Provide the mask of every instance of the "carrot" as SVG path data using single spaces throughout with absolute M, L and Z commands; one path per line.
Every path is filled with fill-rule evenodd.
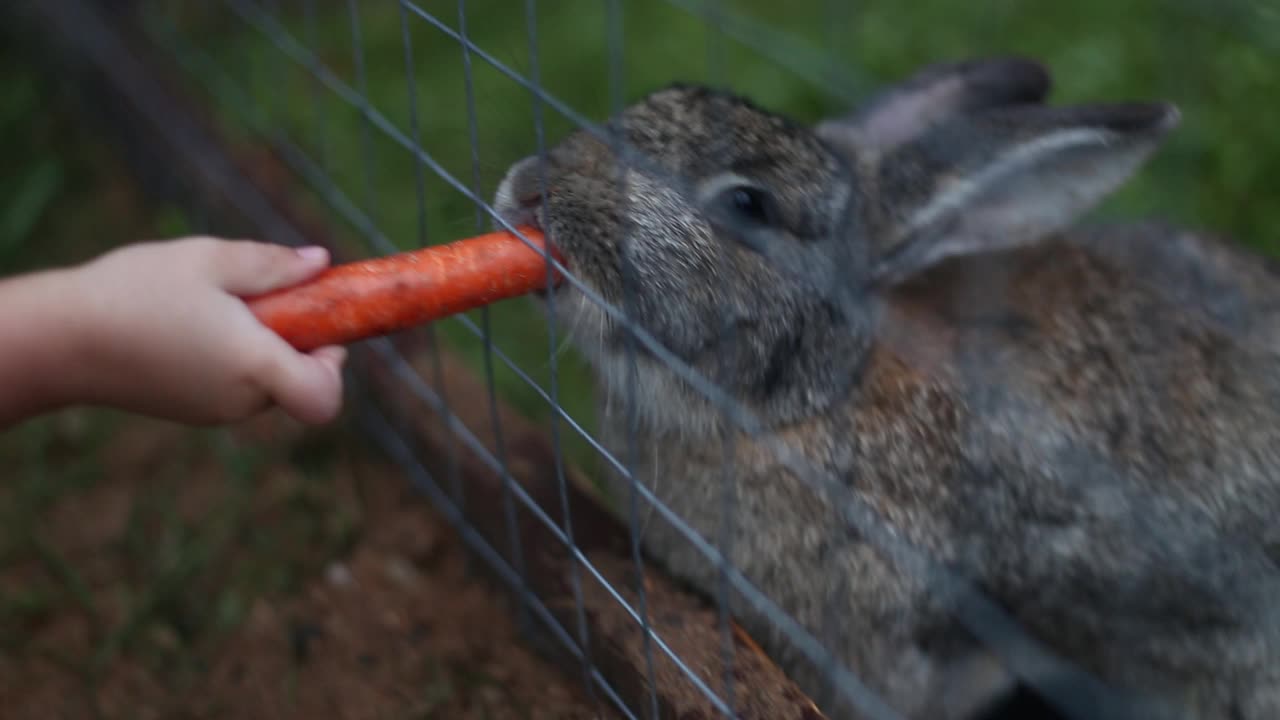
M 547 265 L 544 256 L 510 232 L 489 233 L 437 246 L 331 267 L 305 283 L 247 299 L 247 304 L 259 320 L 301 351 L 383 335 L 547 287 Z M 530 227 L 520 227 L 521 234 L 537 246 L 546 248 L 542 232 Z M 563 279 L 557 274 L 553 279 L 557 284 Z

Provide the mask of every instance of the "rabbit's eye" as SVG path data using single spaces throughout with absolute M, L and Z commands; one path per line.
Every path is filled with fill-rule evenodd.
M 764 252 L 770 231 L 783 225 L 783 218 L 775 198 L 769 191 L 744 178 L 730 173 L 707 180 L 699 189 L 700 198 L 707 218 L 724 236 L 732 239 L 756 252 Z
M 729 206 L 737 217 L 753 224 L 764 225 L 771 224 L 773 212 L 768 197 L 762 190 L 748 186 L 738 186 L 728 190 Z

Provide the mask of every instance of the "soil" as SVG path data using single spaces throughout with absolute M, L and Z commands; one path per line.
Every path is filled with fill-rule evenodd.
M 31 520 L 33 542 L 0 544 L 0 705 L 6 718 L 590 718 L 602 716 L 576 682 L 525 649 L 503 594 L 471 569 L 460 537 L 408 484 L 400 472 L 346 429 L 310 430 L 274 414 L 226 432 L 192 431 L 150 420 L 116 417 L 105 440 L 94 430 L 96 415 L 80 413 L 50 421 L 49 462 L 89 451 L 96 459 L 89 480 L 54 483 L 56 495 Z M 0 495 L 0 512 L 21 512 L 31 497 L 13 489 Z M 57 477 L 74 476 L 76 465 L 65 465 Z

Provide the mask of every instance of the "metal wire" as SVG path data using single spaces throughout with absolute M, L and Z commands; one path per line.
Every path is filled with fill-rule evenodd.
M 639 456 L 637 444 L 639 416 L 638 375 L 637 355 L 634 338 L 627 336 L 624 341 L 628 372 L 624 402 L 628 428 L 625 451 L 630 489 L 627 508 L 629 522 L 632 560 L 635 566 L 635 588 L 642 638 L 649 706 L 647 716 L 656 720 L 660 717 L 652 647 L 652 629 L 649 622 L 647 595 L 644 581 L 645 566 L 639 529 L 641 483 L 634 470 Z M 621 112 L 626 101 L 623 74 L 623 38 L 621 12 L 618 0 L 606 0 L 605 26 L 603 30 L 608 50 L 607 77 L 610 114 Z M 626 249 L 632 240 L 630 229 L 624 227 L 619 241 L 622 276 L 622 310 L 626 316 L 634 306 L 633 296 L 634 270 L 628 261 L 632 254 Z M 619 167 L 611 180 L 620 187 L 621 215 L 626 216 L 626 204 L 628 200 L 626 169 Z M 609 133 L 609 143 L 619 155 L 624 142 L 621 132 Z
M 799 652 L 830 672 L 832 691 L 873 718 L 898 717 L 812 636 L 764 595 L 728 562 L 730 530 L 722 529 L 714 546 L 656 497 L 632 472 L 636 448 L 630 447 L 624 461 L 614 457 L 560 406 L 557 395 L 553 314 L 547 312 L 552 331 L 550 388 L 545 390 L 493 343 L 487 313 L 478 327 L 467 318 L 456 319 L 483 341 L 492 415 L 497 426 L 493 361 L 497 358 L 550 405 L 563 524 L 558 524 L 510 477 L 500 438 L 495 454 L 449 412 L 447 404 L 386 344 L 375 345 L 413 395 L 441 414 L 450 430 L 500 476 L 514 503 L 507 507 L 515 569 L 491 548 L 480 551 L 487 561 L 498 563 L 534 615 L 559 629 L 561 642 L 574 649 L 590 686 L 598 686 L 615 706 L 621 704 L 581 648 L 589 646 L 578 571 L 584 568 L 642 628 L 650 692 L 648 712 L 657 717 L 653 647 L 664 653 L 724 714 L 732 715 L 732 677 L 726 670 L 724 697 L 716 695 L 649 625 L 643 585 L 633 608 L 574 545 L 558 432 L 559 422 L 565 422 L 625 478 L 632 490 L 628 511 L 634 528 L 642 500 L 721 571 L 719 594 L 726 669 L 732 666 L 727 607 L 731 589 L 791 638 Z M 269 13 L 248 0 L 227 0 L 228 6 L 339 99 L 361 113 L 366 140 L 374 129 L 413 156 L 419 205 L 419 243 L 426 243 L 423 176 L 428 169 L 474 203 L 478 229 L 488 220 L 515 232 L 481 194 L 471 57 L 480 59 L 529 91 L 533 104 L 539 157 L 546 155 L 542 110 L 548 106 L 580 127 L 608 138 L 607 133 L 544 90 L 539 79 L 534 0 L 525 0 L 532 71 L 526 77 L 474 44 L 467 36 L 465 0 L 459 0 L 456 29 L 410 0 L 399 2 L 410 94 L 415 93 L 410 20 L 419 20 L 458 44 L 463 55 L 472 168 L 471 184 L 463 183 L 421 146 L 416 95 L 411 95 L 410 132 L 406 134 L 370 103 L 365 83 L 356 12 L 350 4 L 356 50 L 356 88 L 343 81 Z M 762 439 L 789 470 L 837 500 L 842 522 L 887 554 L 910 575 L 923 578 L 959 600 L 956 618 L 1028 683 L 1073 717 L 1110 717 L 1108 709 L 1085 704 L 1078 695 L 1080 686 L 1102 699 L 1110 694 L 1092 678 L 1058 659 L 1030 638 L 1009 616 L 970 584 L 894 533 L 851 489 L 780 444 Z M 515 532 L 514 501 L 563 542 L 573 558 L 573 589 L 579 612 L 575 642 L 526 588 Z M 827 58 L 748 18 L 724 10 L 717 1 L 667 0 L 668 4 L 704 18 L 716 33 L 747 43 L 841 97 L 853 98 L 849 82 L 831 83 L 833 69 Z M 720 407 L 729 421 L 751 435 L 760 427 L 751 414 L 630 321 L 625 309 L 611 306 L 553 261 L 574 287 L 598 305 L 625 330 L 632 363 L 637 346 L 668 365 L 672 372 Z M 324 170 L 288 138 L 276 137 L 290 163 L 357 231 L 383 253 L 396 249 L 375 223 L 373 177 L 369 169 L 367 211 L 357 207 Z M 468 536 L 484 544 L 467 522 L 460 506 L 439 489 L 398 434 L 376 418 L 368 422 L 392 454 L 413 471 L 430 497 L 454 514 L 448 516 Z M 608 3 L 609 89 L 612 109 L 619 110 L 624 95 L 621 78 L 621 17 L 617 2 Z M 727 529 L 734 510 L 729 471 L 726 467 L 721 508 Z M 1080 684 L 1069 690 L 1043 684 L 1043 677 L 1074 676 Z M 720 49 L 708 49 L 708 68 L 715 83 L 721 70 Z M 633 559 L 642 577 L 644 562 L 637 537 L 633 537 Z
M 384 350 L 406 387 L 429 408 L 440 414 L 448 429 L 458 435 L 463 445 L 477 454 L 490 469 L 499 473 L 505 487 L 510 487 L 518 500 L 571 551 L 575 569 L 582 566 L 636 622 L 640 624 L 641 616 L 579 550 L 570 537 L 512 478 L 499 460 L 469 428 L 449 412 L 448 405 L 436 390 L 428 385 L 392 350 Z M 321 171 L 303 151 L 289 141 L 278 141 L 286 161 L 306 180 L 355 228 L 371 237 L 383 238 L 378 245 L 390 243 L 373 226 L 370 220 L 347 195 L 330 182 L 328 174 Z M 652 638 L 661 651 L 720 709 L 727 710 L 713 692 L 655 631 Z M 642 485 L 639 491 L 648 503 L 656 500 Z M 581 612 L 582 598 L 579 584 L 575 592 L 575 599 Z M 587 432 L 565 415 L 577 430 L 590 439 Z M 592 677 L 598 673 L 583 654 L 581 658 L 591 669 Z M 452 505 L 460 515 L 463 507 L 455 498 Z M 581 616 L 581 634 L 585 636 L 585 616 Z M 615 469 L 625 472 L 626 468 L 616 461 Z M 526 381 L 537 386 L 532 379 L 524 375 Z M 568 508 L 566 491 L 564 508 Z M 472 326 L 479 337 L 479 328 Z M 601 452 L 608 452 L 596 443 Z M 437 387 L 445 387 L 437 382 Z
M 195 128 L 175 123 L 173 117 L 159 111 L 154 89 L 139 79 L 137 62 L 119 37 L 109 32 L 96 19 L 91 8 L 77 3 L 68 3 L 67 8 L 73 15 L 80 45 L 100 66 L 109 70 L 146 117 L 154 121 L 158 138 L 176 149 L 197 153 L 209 142 Z M 395 432 L 378 411 L 368 408 L 359 416 L 365 426 L 391 456 L 406 468 L 412 481 L 433 501 L 443 514 L 458 530 L 464 541 L 507 583 L 514 586 L 520 581 L 519 575 L 478 533 L 421 463 L 402 435 Z M 217 153 L 203 153 L 198 168 L 240 212 L 268 231 L 274 240 L 300 246 L 305 240 L 291 223 L 279 216 L 265 197 L 236 180 L 236 172 L 219 161 Z M 531 596 L 529 605 L 538 619 L 567 651 L 580 659 L 584 657 L 582 650 L 564 630 L 541 600 Z M 608 681 L 593 666 L 588 674 L 590 680 L 625 718 L 636 718 Z M 386 340 L 371 341 L 398 360 L 402 360 Z M 180 62 L 191 62 L 190 54 L 178 52 Z M 173 34 L 172 18 L 163 28 Z M 452 428 L 456 432 L 466 429 L 455 421 Z M 484 449 L 484 444 L 472 437 L 475 446 Z
M 314 110 L 313 121 L 315 125 L 315 136 L 312 142 L 318 155 L 318 164 L 323 168 L 328 168 L 328 129 L 326 105 L 321 94 L 319 84 L 312 78 L 308 78 L 308 90 Z M 308 39 L 308 43 L 314 48 L 319 47 L 318 22 L 316 0 L 305 0 L 303 6 L 305 33 Z
M 710 561 L 724 568 L 732 588 L 790 638 L 801 653 L 819 666 L 835 668 L 831 676 L 841 695 L 870 718 L 897 718 L 896 714 L 813 637 L 738 571 L 724 554 L 655 497 L 649 489 L 631 479 L 637 494 Z M 517 231 L 485 201 L 408 138 L 357 91 L 350 87 L 260 8 L 245 0 L 227 0 L 229 7 L 264 35 L 288 56 L 305 66 L 343 101 L 362 112 L 372 125 L 421 161 L 456 190 L 485 210 L 496 222 L 518 235 Z M 846 520 L 911 571 L 937 582 L 938 576 L 953 580 L 958 593 L 968 587 L 884 528 L 860 499 L 802 458 L 795 457 L 787 447 L 771 447 L 790 471 L 848 503 Z M 960 606 L 962 622 L 980 638 L 1000 643 L 999 656 L 1006 661 L 1017 655 L 1013 668 L 1030 669 L 1023 678 L 1034 684 L 1038 678 L 1072 674 L 985 598 L 977 597 L 971 605 Z M 722 407 L 726 416 L 750 434 L 757 434 L 758 422 L 731 398 L 684 363 L 627 317 L 578 281 L 566 267 L 557 266 L 568 282 L 620 322 L 632 337 L 700 393 Z M 354 224 L 385 253 L 395 247 L 360 210 L 340 193 L 323 193 L 355 220 Z M 645 633 L 722 712 L 729 713 L 723 702 L 650 627 Z M 410 2 L 408 9 L 460 43 L 471 42 Z M 516 485 L 516 494 L 539 521 L 558 531 L 553 521 Z M 450 426 L 474 452 L 482 452 L 483 446 L 456 423 Z M 330 179 L 310 168 L 298 168 L 314 184 L 333 186 Z M 554 99 L 526 80 L 521 83 L 554 108 Z M 611 594 L 639 624 L 643 618 L 610 588 Z M 503 65 L 472 44 L 471 51 L 502 70 Z M 486 462 L 496 472 L 502 472 L 501 464 L 485 450 Z M 1077 697 L 1062 697 L 1058 703 L 1067 709 L 1080 703 Z M 587 559 L 572 549 L 578 560 L 597 576 Z M 403 378 L 420 396 L 426 388 L 413 386 L 410 376 Z M 573 111 L 555 108 L 575 121 Z M 296 161 L 300 152 L 285 154 Z M 513 480 L 504 473 L 504 482 Z
M 839 100 L 849 103 L 858 101 L 870 84 L 866 79 L 858 76 L 853 70 L 843 68 L 834 73 L 830 56 L 807 43 L 749 16 L 726 9 L 719 0 L 663 0 L 668 4 L 698 18 L 724 36 L 734 39 L 768 58 L 774 63 L 791 71 L 797 78 Z
M 491 325 L 491 309 L 487 306 L 481 308 L 480 334 L 483 347 L 483 363 L 486 382 L 490 420 L 494 437 L 495 453 L 502 467 L 503 487 L 503 505 L 512 557 L 523 579 L 527 583 L 523 553 L 517 530 L 516 508 L 512 500 L 512 482 L 508 470 L 503 428 L 499 411 L 493 359 L 494 353 Z M 472 194 L 482 194 L 480 167 L 478 130 L 472 65 L 467 43 L 461 46 L 472 176 Z M 524 598 L 530 594 L 526 586 L 522 585 L 518 616 L 521 629 L 527 629 L 528 621 Z M 457 15 L 461 36 L 466 38 L 466 0 L 458 0 Z M 475 211 L 475 225 L 478 233 L 485 229 L 484 211 L 478 206 Z
M 736 506 L 734 449 L 735 445 L 733 433 L 726 430 L 721 432 L 722 464 L 720 475 L 719 521 L 716 544 L 725 557 L 732 556 Z M 726 563 L 718 566 L 716 597 L 720 635 L 723 691 L 726 704 L 734 707 L 734 674 L 735 652 L 732 633 L 731 600 L 732 587 L 728 576 Z M 724 4 L 721 0 L 710 0 L 706 7 L 705 42 L 706 46 L 707 84 L 713 87 L 725 87 Z M 731 336 L 736 331 L 730 322 L 721 335 L 726 346 L 732 346 Z M 722 372 L 728 375 L 728 356 L 722 358 Z M 717 137 L 723 133 L 711 133 Z
M 412 142 L 421 147 L 421 136 L 419 124 L 419 108 L 412 36 L 407 15 L 401 7 L 400 20 L 409 104 L 408 112 Z M 445 386 L 438 333 L 434 324 L 428 324 L 425 331 L 431 370 L 442 401 L 439 412 L 446 418 L 452 415 Z M 417 246 L 422 247 L 429 244 L 429 230 L 427 219 L 425 169 L 420 159 L 414 158 L 414 185 L 416 205 Z M 465 509 L 459 453 L 456 444 L 450 443 L 447 449 L 447 463 L 448 485 L 458 505 L 459 512 L 465 516 Z
M 478 533 L 449 496 L 438 484 L 430 472 L 421 463 L 417 454 L 379 411 L 370 408 L 361 413 L 360 418 L 363 424 L 394 460 L 407 470 L 411 481 L 435 503 L 445 517 L 459 532 L 463 540 L 514 590 L 524 590 L 525 579 Z M 576 658 L 586 663 L 586 657 L 581 647 L 575 642 L 542 601 L 534 595 L 528 594 L 527 603 L 537 618 L 552 634 L 556 641 Z M 592 667 L 589 672 L 590 683 L 603 692 L 612 705 L 628 719 L 637 718 L 598 669 Z
M 376 174 L 376 157 L 372 140 L 372 128 L 368 117 L 362 113 L 361 134 L 361 157 L 364 167 L 366 189 L 364 203 L 367 213 L 374 218 L 378 217 L 376 201 L 378 197 L 375 180 Z M 352 45 L 352 55 L 358 93 L 363 96 L 368 97 L 368 88 L 363 37 L 360 21 L 359 0 L 347 0 L 347 5 Z
M 431 410 L 440 414 L 448 430 L 457 435 L 463 446 L 475 453 L 488 468 L 496 473 L 524 507 L 570 551 L 575 567 L 582 567 L 637 624 L 641 625 L 641 615 L 597 569 L 539 504 L 533 500 L 505 469 L 503 464 L 471 430 L 448 411 L 448 407 L 439 394 L 420 377 L 389 344 L 371 341 L 395 371 L 407 390 Z M 300 147 L 286 139 L 276 138 L 276 143 L 285 161 L 348 222 L 384 252 L 394 252 L 394 247 L 368 217 Z M 701 678 L 670 646 L 659 633 L 650 628 L 649 636 L 653 643 L 717 709 L 728 714 L 728 707 Z M 190 65 L 193 70 L 217 71 L 220 66 L 210 61 L 200 62 L 192 48 L 174 48 L 181 62 Z M 653 504 L 657 500 L 646 487 L 636 484 L 643 500 Z M 614 459 L 616 469 L 626 473 L 626 467 Z M 220 82 L 217 92 L 227 92 L 225 84 Z M 452 505 L 460 514 L 463 508 L 454 500 Z M 244 99 L 243 93 L 231 91 L 232 96 Z M 572 423 L 577 430 L 590 437 L 578 424 Z M 580 653 L 575 656 L 586 662 L 590 659 Z M 591 677 L 598 677 L 598 671 L 592 666 Z M 527 382 L 536 385 L 532 379 L 524 375 Z M 884 715 L 872 717 L 892 718 L 897 716 Z M 233 82 L 224 75 L 222 79 L 228 83 Z M 466 318 L 454 318 L 466 324 Z M 479 337 L 479 328 L 471 326 Z M 576 599 L 581 607 L 580 592 Z M 573 421 L 566 413 L 563 418 Z M 602 452 L 608 452 L 597 444 Z
M 546 313 L 548 332 L 548 365 L 550 372 L 548 392 L 543 394 L 539 385 L 521 371 L 517 373 L 545 399 L 553 409 L 548 419 L 553 451 L 554 469 L 564 533 L 570 546 L 576 547 L 563 452 L 563 444 L 560 429 L 560 415 L 564 416 L 575 430 L 583 437 L 594 443 L 594 439 L 561 409 L 559 397 L 556 307 L 554 274 L 549 266 L 547 276 L 547 290 Z M 543 106 L 539 92 L 531 92 L 530 97 L 535 139 L 535 150 L 539 168 L 539 192 L 543 212 L 546 212 L 547 154 Z M 537 24 L 537 0 L 525 0 L 525 18 L 530 67 L 529 76 L 535 87 L 540 85 L 540 57 Z M 574 598 L 576 627 L 580 644 L 584 647 L 590 648 L 590 636 L 582 593 L 581 570 L 575 556 L 570 566 L 570 587 Z M 582 670 L 589 677 L 593 667 L 590 656 L 584 656 Z

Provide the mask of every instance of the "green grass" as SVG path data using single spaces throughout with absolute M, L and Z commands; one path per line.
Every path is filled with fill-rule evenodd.
M 1280 175 L 1280 106 L 1272 90 L 1280 84 L 1280 11 L 1264 3 L 1142 0 L 1123 3 L 1100 0 L 1047 3 L 874 0 L 830 16 L 827 3 L 750 0 L 723 5 L 814 48 L 834 48 L 834 75 L 856 96 L 938 59 L 1011 52 L 1033 55 L 1049 64 L 1056 76 L 1055 101 L 1082 101 L 1167 98 L 1181 105 L 1185 124 L 1148 168 L 1104 207 L 1101 212 L 1156 215 L 1225 232 L 1271 252 L 1277 239 L 1270 180 Z M 226 9 L 203 3 L 195 13 L 153 17 L 178 24 L 177 44 L 216 99 L 219 117 L 238 133 L 281 132 L 309 153 L 324 173 L 400 248 L 444 241 L 477 229 L 475 204 L 429 169 L 419 196 L 413 156 L 377 129 L 367 129 L 360 111 L 314 80 L 306 67 L 274 45 L 267 33 Z M 458 43 L 418 18 L 409 18 L 422 146 L 447 172 L 488 199 L 508 164 L 536 150 L 534 103 L 529 93 L 481 58 L 471 56 L 473 96 L 467 97 L 463 59 Z M 710 30 L 703 20 L 662 0 L 626 0 L 621 8 L 621 91 L 624 102 L 676 79 L 724 83 L 770 107 L 810 120 L 844 109 L 843 101 L 767 56 Z M 591 120 L 606 118 L 611 106 L 608 3 L 595 0 L 538 3 L 536 18 L 541 82 L 549 92 Z M 360 3 L 359 21 L 370 104 L 406 136 L 412 136 L 401 14 L 395 3 Z M 321 14 L 285 13 L 270 21 L 347 85 L 359 88 L 350 18 L 344 3 L 317 3 Z M 531 303 L 513 300 L 490 309 L 494 343 L 545 388 L 551 376 L 545 313 Z M 507 0 L 473 0 L 467 3 L 467 32 L 476 44 L 519 73 L 530 73 L 524 3 Z M 560 404 L 591 429 L 592 405 L 585 365 L 571 350 L 559 353 Z M 495 384 L 506 399 L 537 420 L 549 417 L 548 405 L 498 361 Z M 438 324 L 447 341 L 478 369 L 483 367 L 483 344 L 456 320 Z M 544 106 L 546 140 L 552 143 L 575 126 L 570 120 Z M 418 4 L 457 29 L 457 3 L 425 0 Z M 589 464 L 592 454 L 581 441 L 569 443 L 573 458 Z

